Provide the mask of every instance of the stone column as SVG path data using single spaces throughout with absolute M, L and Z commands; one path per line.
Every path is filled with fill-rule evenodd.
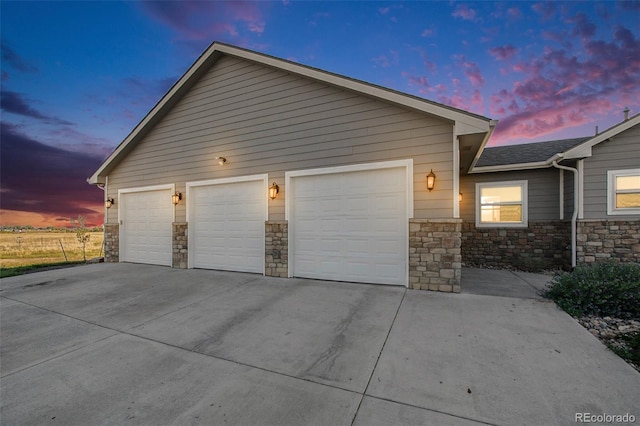
M 188 268 L 188 223 L 172 223 L 172 267 L 175 268 L 184 269 Z
M 267 221 L 265 224 L 265 276 L 286 277 L 288 276 L 288 221 Z
M 410 219 L 409 224 L 409 288 L 417 289 L 459 293 L 461 276 L 461 233 L 462 221 L 458 219 Z
M 104 223 L 104 240 L 105 262 L 114 263 L 119 263 L 119 224 L 115 223 Z

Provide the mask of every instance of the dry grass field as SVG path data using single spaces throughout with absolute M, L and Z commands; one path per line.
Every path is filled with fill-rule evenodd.
M 8 268 L 21 266 L 69 261 L 83 261 L 82 248 L 78 241 L 75 233 L 37 231 L 23 232 L 18 233 L 14 232 L 0 232 L 0 268 Z M 103 232 L 91 232 L 89 240 L 86 245 L 86 257 L 89 259 L 104 255 L 102 248 Z

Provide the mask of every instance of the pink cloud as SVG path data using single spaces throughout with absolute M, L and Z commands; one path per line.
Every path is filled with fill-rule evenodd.
M 557 6 L 554 2 L 548 1 L 543 1 L 532 5 L 531 8 L 542 17 L 543 21 L 549 20 L 553 18 L 557 10 Z
M 580 38 L 588 39 L 592 38 L 595 34 L 597 28 L 596 25 L 591 22 L 584 13 L 579 13 L 573 18 L 568 20 L 567 22 L 576 24 L 572 31 L 572 35 L 582 37 Z
M 426 28 L 428 29 L 424 29 L 421 34 L 422 37 L 430 37 L 434 35 L 435 31 L 435 30 L 431 28 Z
M 410 85 L 419 87 L 422 94 L 432 87 L 431 86 L 426 76 L 416 76 L 412 75 L 407 72 L 402 72 L 401 75 L 407 79 Z
M 507 14 L 509 17 L 517 19 L 522 18 L 522 12 L 519 8 L 515 7 L 512 7 L 507 10 Z
M 464 70 L 464 73 L 474 87 L 480 87 L 484 85 L 485 81 L 483 76 L 477 64 L 469 61 L 465 61 L 460 64 Z
M 389 55 L 383 54 L 375 58 L 373 58 L 373 62 L 379 66 L 385 68 L 387 68 L 398 64 L 398 57 L 399 55 L 397 51 L 389 51 Z
M 590 32 L 584 29 L 584 21 L 575 21 L 576 35 L 583 36 L 583 50 L 579 56 L 562 49 L 545 48 L 543 55 L 533 59 L 527 64 L 518 64 L 513 67 L 524 74 L 523 78 L 514 84 L 509 90 L 503 89 L 491 96 L 489 109 L 492 114 L 497 114 L 501 121 L 494 138 L 497 142 L 510 140 L 535 138 L 565 128 L 588 123 L 594 116 L 609 113 L 623 98 L 637 104 L 640 94 L 640 54 L 640 41 L 625 27 L 615 27 L 611 41 L 593 40 L 588 39 Z
M 154 18 L 175 30 L 181 37 L 191 40 L 207 40 L 226 35 L 238 38 L 241 28 L 250 32 L 263 33 L 266 26 L 262 8 L 269 3 L 246 1 L 222 2 L 208 2 L 193 0 L 187 0 L 179 2 L 139 2 L 143 10 Z
M 477 16 L 477 11 L 471 8 L 465 4 L 458 4 L 456 8 L 452 14 L 453 17 L 475 22 L 479 20 Z
M 249 31 L 256 33 L 261 34 L 264 32 L 266 26 L 265 22 L 261 21 L 262 22 L 250 22 L 248 23 L 248 27 Z
M 517 50 L 514 46 L 510 45 L 506 45 L 504 46 L 500 46 L 489 49 L 489 53 L 497 59 L 500 60 L 505 60 L 509 59 L 514 56 Z

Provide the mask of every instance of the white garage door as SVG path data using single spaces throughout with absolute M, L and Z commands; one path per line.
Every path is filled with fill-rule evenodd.
M 120 211 L 120 257 L 121 261 L 172 266 L 172 235 L 173 207 L 171 200 L 172 190 L 168 189 L 128 192 L 119 193 Z
M 346 281 L 403 285 L 407 284 L 408 230 L 407 198 L 408 194 L 407 169 L 403 167 L 292 177 L 290 181 L 291 203 L 289 213 L 290 235 L 292 242 L 290 257 L 291 276 Z
M 189 219 L 189 245 L 190 267 L 260 273 L 264 273 L 264 233 L 267 216 L 266 191 L 266 177 L 258 180 L 234 181 L 229 182 L 225 180 L 188 184 L 190 204 Z

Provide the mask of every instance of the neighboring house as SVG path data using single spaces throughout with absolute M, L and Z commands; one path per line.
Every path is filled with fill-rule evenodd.
M 105 190 L 105 259 L 109 262 L 137 262 L 184 268 L 203 268 L 260 273 L 265 275 L 401 285 L 417 289 L 459 292 L 462 262 L 494 265 L 559 266 L 570 264 L 573 172 L 555 169 L 553 161 L 560 167 L 578 167 L 577 259 L 582 263 L 608 257 L 639 261 L 638 194 L 640 116 L 636 116 L 592 138 L 500 148 L 484 149 L 496 123 L 488 118 L 367 83 L 229 45 L 213 43 L 88 180 Z M 604 233 L 625 233 L 611 245 Z
M 467 174 L 461 177 L 463 232 L 462 254 L 464 262 L 502 267 L 511 266 L 532 270 L 572 266 L 610 259 L 627 262 L 640 262 L 640 113 L 592 137 L 489 148 L 485 148 L 480 158 Z
M 105 189 L 105 259 L 111 262 L 123 261 L 165 265 L 180 268 L 206 268 L 261 273 L 272 276 L 293 277 L 403 285 L 412 288 L 459 292 L 461 271 L 461 221 L 459 217 L 459 169 L 468 169 L 488 140 L 495 124 L 493 120 L 406 94 L 240 48 L 214 42 L 88 180 Z M 431 190 L 428 186 L 429 175 L 436 177 Z

